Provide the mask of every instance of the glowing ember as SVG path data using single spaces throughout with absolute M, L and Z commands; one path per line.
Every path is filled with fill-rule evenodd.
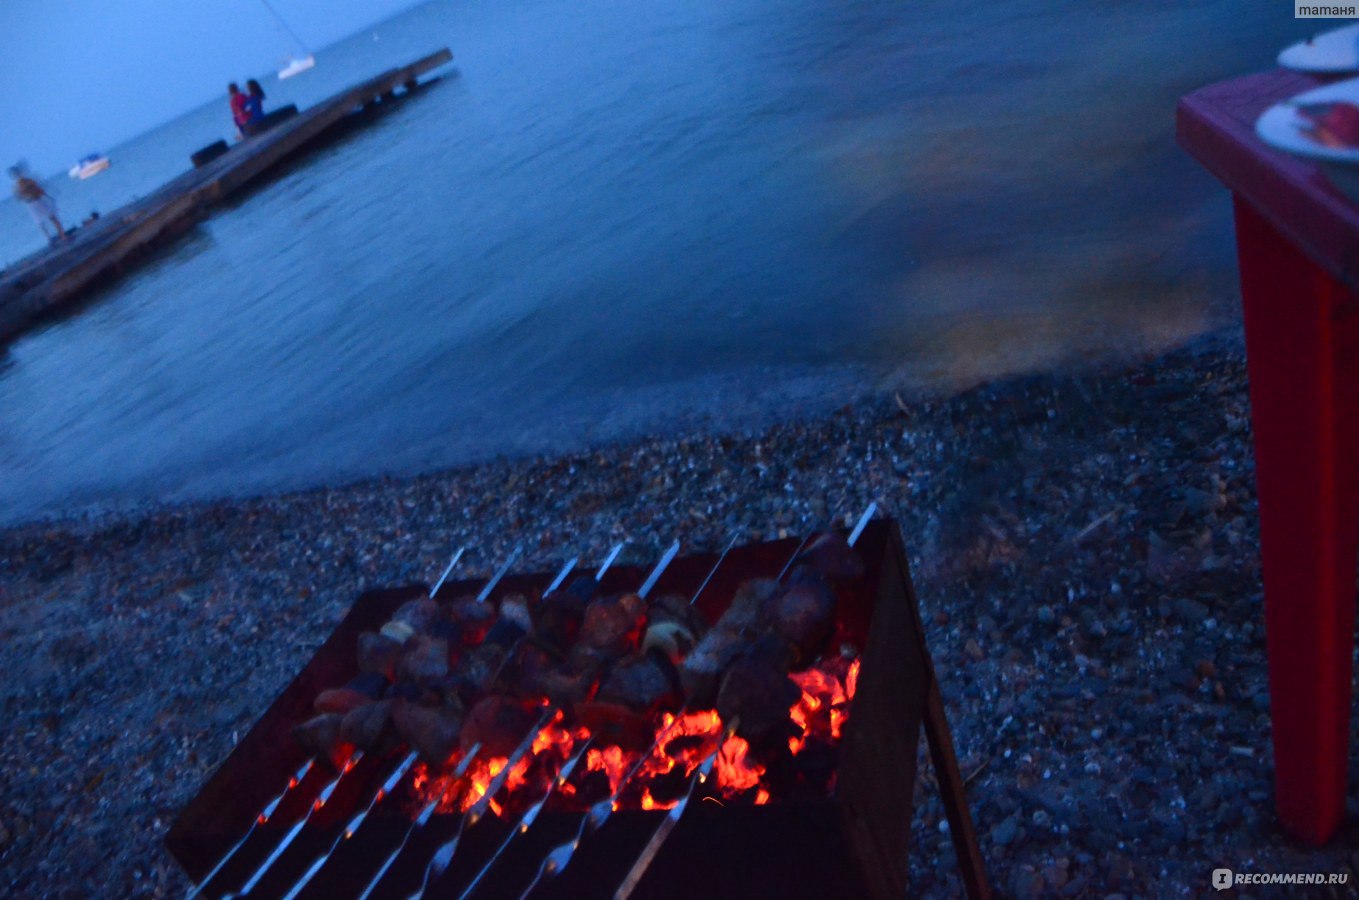
M 765 771 L 765 767 L 749 759 L 749 745 L 743 738 L 732 736 L 724 744 L 716 760 L 715 767 L 717 782 L 723 793 L 729 796 L 733 793 L 747 791 L 757 786 Z
M 631 806 L 649 811 L 674 808 L 679 799 L 657 799 L 672 796 L 674 787 L 660 789 L 658 780 L 665 776 L 689 777 L 701 766 L 725 731 L 723 722 L 715 709 L 681 714 L 663 713 L 656 727 L 660 738 L 647 758 L 616 745 L 589 748 L 582 760 L 584 772 L 603 774 L 616 809 Z M 789 709 L 789 722 L 798 732 L 787 740 L 789 751 L 796 756 L 812 738 L 829 745 L 840 740 L 861 666 L 856 659 L 846 669 L 842 660 L 831 660 L 789 676 L 800 688 L 800 697 Z M 507 775 L 503 792 L 487 804 L 496 816 L 504 815 L 502 804 L 520 794 L 531 802 L 571 755 L 572 748 L 591 737 L 587 728 L 566 728 L 560 712 L 535 737 L 531 749 Z M 754 792 L 753 804 L 766 806 L 772 799 L 771 786 L 764 781 L 767 769 L 744 738 L 733 735 L 723 743 L 713 763 L 714 795 L 729 800 Z M 441 796 L 440 812 L 464 812 L 475 806 L 507 763 L 504 757 L 473 762 L 460 786 L 420 764 L 413 771 L 415 793 L 426 800 Z M 570 804 L 597 802 L 601 795 L 583 791 L 579 779 L 559 785 L 558 797 Z M 619 789 L 635 768 L 631 783 L 637 787 Z
M 468 770 L 466 786 L 458 800 L 457 807 L 458 811 L 465 812 L 472 808 L 484 796 L 492 781 L 500 772 L 508 761 L 506 757 L 497 757 L 484 762 L 478 761 Z M 489 805 L 492 812 L 498 816 L 501 811 L 496 801 L 491 800 Z
M 846 676 L 846 684 L 842 685 L 838 677 L 825 669 L 816 667 L 789 675 L 802 691 L 801 695 L 790 709 L 790 719 L 798 726 L 800 735 L 789 738 L 788 745 L 794 756 L 804 748 L 808 737 L 813 735 L 837 741 L 847 717 L 847 707 L 857 681 L 860 662 L 856 659 L 850 666 Z
M 616 794 L 629 765 L 621 748 L 615 745 L 602 749 L 591 749 L 587 751 L 586 760 L 587 771 L 603 771 L 608 778 L 611 794 Z
M 577 777 L 556 787 L 558 801 L 575 808 L 612 795 L 615 809 L 669 810 L 678 804 L 674 779 L 688 778 L 712 755 L 725 730 L 719 713 L 710 709 L 679 715 L 664 713 L 656 724 L 657 741 L 648 757 L 616 745 L 592 746 L 586 752 Z M 857 659 L 848 665 L 838 657 L 789 676 L 801 692 L 789 710 L 790 730 L 797 732 L 787 740 L 792 755 L 802 752 L 810 739 L 831 746 L 840 740 L 861 667 Z M 520 808 L 536 799 L 581 742 L 590 739 L 590 732 L 582 727 L 567 727 L 560 711 L 535 736 L 530 749 L 506 776 L 502 792 L 486 804 L 497 817 L 505 814 L 505 807 Z M 759 758 L 746 740 L 734 735 L 724 740 L 713 762 L 712 792 L 714 803 L 746 796 L 756 805 L 766 805 L 773 799 L 774 787 L 765 781 L 768 762 Z M 440 813 L 467 812 L 481 800 L 508 761 L 502 757 L 473 762 L 459 785 L 450 784 L 450 778 L 419 764 L 413 771 L 414 792 L 426 802 L 441 797 Z M 579 778 L 580 773 L 595 773 L 607 781 L 607 796 L 602 782 L 590 787 Z M 669 784 L 659 781 L 669 775 Z
M 641 808 L 644 810 L 667 810 L 672 808 L 677 805 L 678 800 L 673 800 L 665 802 L 659 802 L 653 799 L 649 789 L 644 792 L 641 802 Z

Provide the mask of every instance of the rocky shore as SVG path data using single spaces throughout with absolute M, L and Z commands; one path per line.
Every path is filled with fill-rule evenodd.
M 0 893 L 24 897 L 156 897 L 182 894 L 188 883 L 160 842 L 174 817 L 365 588 L 434 578 L 454 547 L 473 547 L 468 574 L 486 573 L 519 541 L 527 546 L 523 568 L 547 568 L 569 554 L 595 558 L 624 536 L 633 562 L 646 562 L 675 535 L 695 549 L 716 548 L 735 530 L 751 540 L 797 532 L 832 513 L 852 514 L 874 499 L 899 519 L 912 549 L 916 585 L 990 876 L 1004 895 L 1161 897 L 1204 894 L 1212 870 L 1339 872 L 1359 865 L 1359 833 L 1351 828 L 1322 851 L 1293 844 L 1274 825 L 1256 512 L 1244 361 L 1237 335 L 1228 334 L 1135 366 L 1010 379 L 932 402 L 902 403 L 890 396 L 752 435 L 701 435 L 640 441 L 561 458 L 502 461 L 422 477 L 64 522 L 45 522 L 0 531 Z M 915 887 L 926 896 L 958 896 L 952 849 L 926 764 L 916 812 Z

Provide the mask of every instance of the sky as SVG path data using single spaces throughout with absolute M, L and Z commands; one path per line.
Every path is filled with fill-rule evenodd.
M 0 0 L 0 131 L 0 163 L 5 167 L 22 158 L 38 172 L 61 171 L 89 152 L 106 150 L 224 93 L 226 82 L 268 72 L 294 49 L 260 0 Z M 272 5 L 314 51 L 417 4 L 420 0 L 271 0 Z

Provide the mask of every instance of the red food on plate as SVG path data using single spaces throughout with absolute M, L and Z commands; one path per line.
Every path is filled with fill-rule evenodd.
M 1359 148 L 1359 106 L 1345 101 L 1325 104 L 1313 104 L 1299 107 L 1298 113 L 1312 123 L 1312 128 L 1306 133 L 1322 145 L 1335 148 Z

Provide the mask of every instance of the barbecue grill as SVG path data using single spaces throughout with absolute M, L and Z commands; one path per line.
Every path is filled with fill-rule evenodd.
M 881 518 L 865 525 L 855 544 L 864 575 L 836 585 L 835 644 L 826 652 L 857 657 L 847 719 L 841 710 L 838 742 L 807 765 L 823 768 L 820 791 L 751 789 L 737 796 L 700 779 L 697 758 L 684 772 L 679 791 L 660 802 L 617 801 L 597 829 L 582 825 L 589 802 L 572 801 L 565 786 L 543 804 L 493 781 L 479 807 L 458 804 L 431 786 L 464 780 L 482 760 L 468 759 L 454 776 L 412 761 L 408 749 L 333 759 L 315 758 L 294 739 L 293 728 L 310 717 L 317 695 L 357 676 L 359 635 L 380 629 L 401 606 L 429 594 L 442 603 L 486 589 L 488 605 L 514 595 L 539 596 L 564 573 L 508 574 L 492 583 L 443 580 L 434 592 L 420 585 L 367 592 L 182 812 L 166 837 L 166 845 L 205 896 L 226 897 L 250 884 L 249 896 L 270 897 L 409 897 L 426 885 L 425 896 L 490 898 L 527 896 L 540 898 L 649 897 L 905 897 L 909 892 L 907 874 L 919 736 L 926 733 L 965 888 L 972 897 L 988 896 L 988 889 L 939 692 L 926 648 L 902 539 L 894 522 Z M 609 566 L 598 581 L 600 595 L 636 591 L 652 575 L 652 598 L 671 593 L 694 597 L 693 606 L 709 623 L 718 619 L 746 580 L 779 576 L 807 542 L 792 539 L 728 548 L 728 553 L 678 556 L 652 568 Z M 557 765 L 584 772 L 588 753 L 603 754 L 601 737 L 567 724 L 545 700 L 534 731 L 573 736 L 576 753 L 564 753 Z M 730 721 L 704 761 L 709 769 L 728 752 L 736 723 Z M 570 863 L 556 872 L 544 861 L 566 849 Z M 657 725 L 657 747 L 677 724 Z M 529 733 L 521 752 L 548 742 Z M 429 866 L 442 846 L 447 867 Z

